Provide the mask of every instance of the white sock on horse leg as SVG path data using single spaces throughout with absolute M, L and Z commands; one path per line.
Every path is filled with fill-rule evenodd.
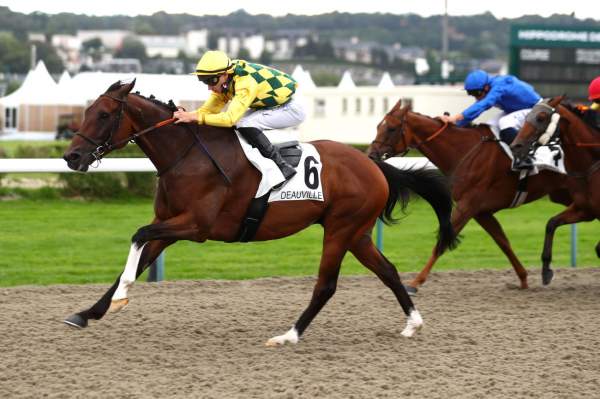
M 143 249 L 147 243 L 145 243 L 138 249 L 136 244 L 132 243 L 125 268 L 120 278 L 119 284 L 112 298 L 113 301 L 121 299 L 127 298 L 128 289 L 135 282 L 137 270 Z

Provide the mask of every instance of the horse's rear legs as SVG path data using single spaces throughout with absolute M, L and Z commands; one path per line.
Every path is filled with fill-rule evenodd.
M 413 280 L 407 283 L 406 290 L 410 295 L 414 295 L 418 290 L 418 289 L 427 279 L 433 266 L 439 257 L 437 246 L 433 246 L 432 253 L 426 265 Z M 472 217 L 472 213 L 460 211 L 463 209 L 471 209 L 468 207 L 463 206 L 459 203 L 453 211 L 451 220 L 452 226 L 456 234 L 458 235 L 465 225 Z
M 352 246 L 350 250 L 361 263 L 372 271 L 387 287 L 391 289 L 401 306 L 405 314 L 408 318 L 406 326 L 401 334 L 406 337 L 410 337 L 423 326 L 423 322 L 419 313 L 415 308 L 413 303 L 401 281 L 398 273 L 394 265 L 374 246 L 370 236 L 365 234 Z
M 326 230 L 325 234 L 323 251 L 317 280 L 310 303 L 290 330 L 284 334 L 270 338 L 265 344 L 267 346 L 275 346 L 282 345 L 286 343 L 297 343 L 300 337 L 314 318 L 334 294 L 336 290 L 341 263 L 346 251 L 347 234 L 341 235 L 329 234 Z
M 520 281 L 520 289 L 528 289 L 527 272 L 512 250 L 510 243 L 497 219 L 491 214 L 480 214 L 474 217 L 476 220 L 493 239 L 509 260 Z

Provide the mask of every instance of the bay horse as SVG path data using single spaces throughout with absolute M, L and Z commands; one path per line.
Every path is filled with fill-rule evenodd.
M 600 220 L 600 132 L 589 125 L 568 104 L 562 105 L 565 96 L 559 96 L 537 104 L 532 110 L 511 146 L 513 153 L 517 156 L 522 157 L 526 156 L 531 146 L 537 143 L 541 140 L 546 141 L 553 133 L 559 136 L 564 153 L 565 167 L 570 177 L 567 187 L 573 199 L 572 203 L 565 210 L 554 216 L 547 222 L 543 249 L 541 258 L 542 262 L 542 272 L 548 282 L 552 279 L 553 273 L 551 269 L 552 251 L 554 233 L 559 226 L 584 221 Z M 549 132 L 547 137 L 542 136 L 551 124 L 554 113 L 559 115 L 558 123 L 550 129 L 556 132 Z M 596 254 L 600 258 L 600 240 L 595 248 Z
M 128 303 L 128 290 L 148 265 L 168 246 L 179 240 L 188 240 L 201 243 L 207 240 L 235 242 L 243 219 L 260 182 L 260 174 L 247 160 L 233 129 L 187 124 L 169 125 L 175 107 L 131 92 L 136 80 L 128 84 L 115 82 L 86 109 L 83 124 L 64 155 L 69 167 L 82 172 L 109 152 L 124 147 L 128 141 L 135 141 L 158 170 L 159 179 L 154 205 L 155 217 L 151 224 L 139 228 L 134 235 L 125 269 L 106 293 L 92 307 L 66 318 L 65 323 L 78 328 L 87 327 L 89 319 L 101 319 L 107 311 L 118 311 Z M 323 250 L 317 279 L 310 303 L 290 330 L 267 341 L 268 346 L 296 343 L 309 324 L 335 292 L 342 259 L 348 250 L 392 290 L 408 319 L 401 335 L 411 337 L 422 325 L 422 318 L 402 285 L 396 268 L 373 244 L 370 231 L 379 215 L 387 222 L 394 221 L 392 211 L 397 202 L 406 207 L 412 191 L 428 201 L 436 213 L 439 223 L 437 251 L 441 252 L 456 245 L 456 237 L 449 222 L 453 204 L 444 176 L 424 170 L 399 170 L 388 164 L 372 161 L 364 153 L 345 145 L 330 141 L 317 141 L 312 143 L 321 155 L 321 173 L 324 201 L 306 200 L 272 202 L 254 238 L 258 241 L 276 239 L 291 235 L 313 224 L 320 224 L 324 227 Z
M 410 104 L 404 107 L 399 100 L 377 126 L 377 135 L 367 150 L 367 155 L 374 159 L 382 159 L 399 154 L 404 155 L 411 149 L 417 149 L 434 164 L 447 176 L 451 177 L 453 198 L 456 202 L 452 217 L 452 224 L 457 235 L 473 217 L 492 238 L 509 260 L 517 275 L 522 289 L 528 288 L 527 272 L 513 251 L 509 241 L 500 224 L 494 215 L 497 211 L 511 207 L 517 190 L 519 176 L 511 170 L 511 161 L 505 154 L 487 125 L 461 128 L 412 111 Z M 526 201 L 530 202 L 549 194 L 551 199 L 555 202 L 567 205 L 573 201 L 564 187 L 566 176 L 546 171 L 542 172 L 529 178 Z M 426 280 L 440 254 L 434 250 L 426 265 L 416 277 L 406 286 L 410 294 L 415 293 Z

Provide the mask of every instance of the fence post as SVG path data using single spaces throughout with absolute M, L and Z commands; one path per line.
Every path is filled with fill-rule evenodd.
M 155 260 L 150 266 L 150 267 L 147 279 L 148 282 L 158 282 L 164 280 L 164 250 Z
M 575 223 L 571 225 L 571 267 L 576 267 L 577 261 L 577 224 Z
M 383 223 L 380 218 L 378 218 L 376 224 L 376 247 L 377 247 L 379 251 L 383 251 Z

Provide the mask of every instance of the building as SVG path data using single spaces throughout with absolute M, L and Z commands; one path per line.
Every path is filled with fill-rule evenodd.
M 541 26 L 531 25 L 512 25 L 511 29 L 510 46 L 510 61 L 509 72 L 530 83 L 543 97 L 550 97 L 565 94 L 574 99 L 586 99 L 589 82 L 600 74 L 600 28 L 596 27 L 582 28 Z
M 377 125 L 398 100 L 412 104 L 414 110 L 427 115 L 440 115 L 445 111 L 457 114 L 473 102 L 464 92 L 461 86 L 430 86 L 422 85 L 394 86 L 388 76 L 382 76 L 379 85 L 358 87 L 349 83 L 353 80 L 349 72 L 337 87 L 316 87 L 310 78 L 310 73 L 299 66 L 292 72 L 299 82 L 297 97 L 306 107 L 307 120 L 292 132 L 303 141 L 327 139 L 348 143 L 369 143 L 374 139 Z M 165 102 L 170 99 L 187 109 L 197 109 L 209 94 L 206 86 L 199 83 L 193 75 L 142 74 L 93 72 L 78 73 L 69 79 L 64 75 L 60 85 L 54 82 L 41 61 L 35 69 L 29 73 L 22 86 L 16 92 L 0 99 L 0 118 L 4 133 L 15 132 L 54 132 L 60 115 L 67 113 L 78 113 L 82 115 L 86 107 L 115 82 L 136 79 L 135 90 L 146 96 L 153 95 Z M 489 111 L 478 120 L 485 120 L 492 115 Z

